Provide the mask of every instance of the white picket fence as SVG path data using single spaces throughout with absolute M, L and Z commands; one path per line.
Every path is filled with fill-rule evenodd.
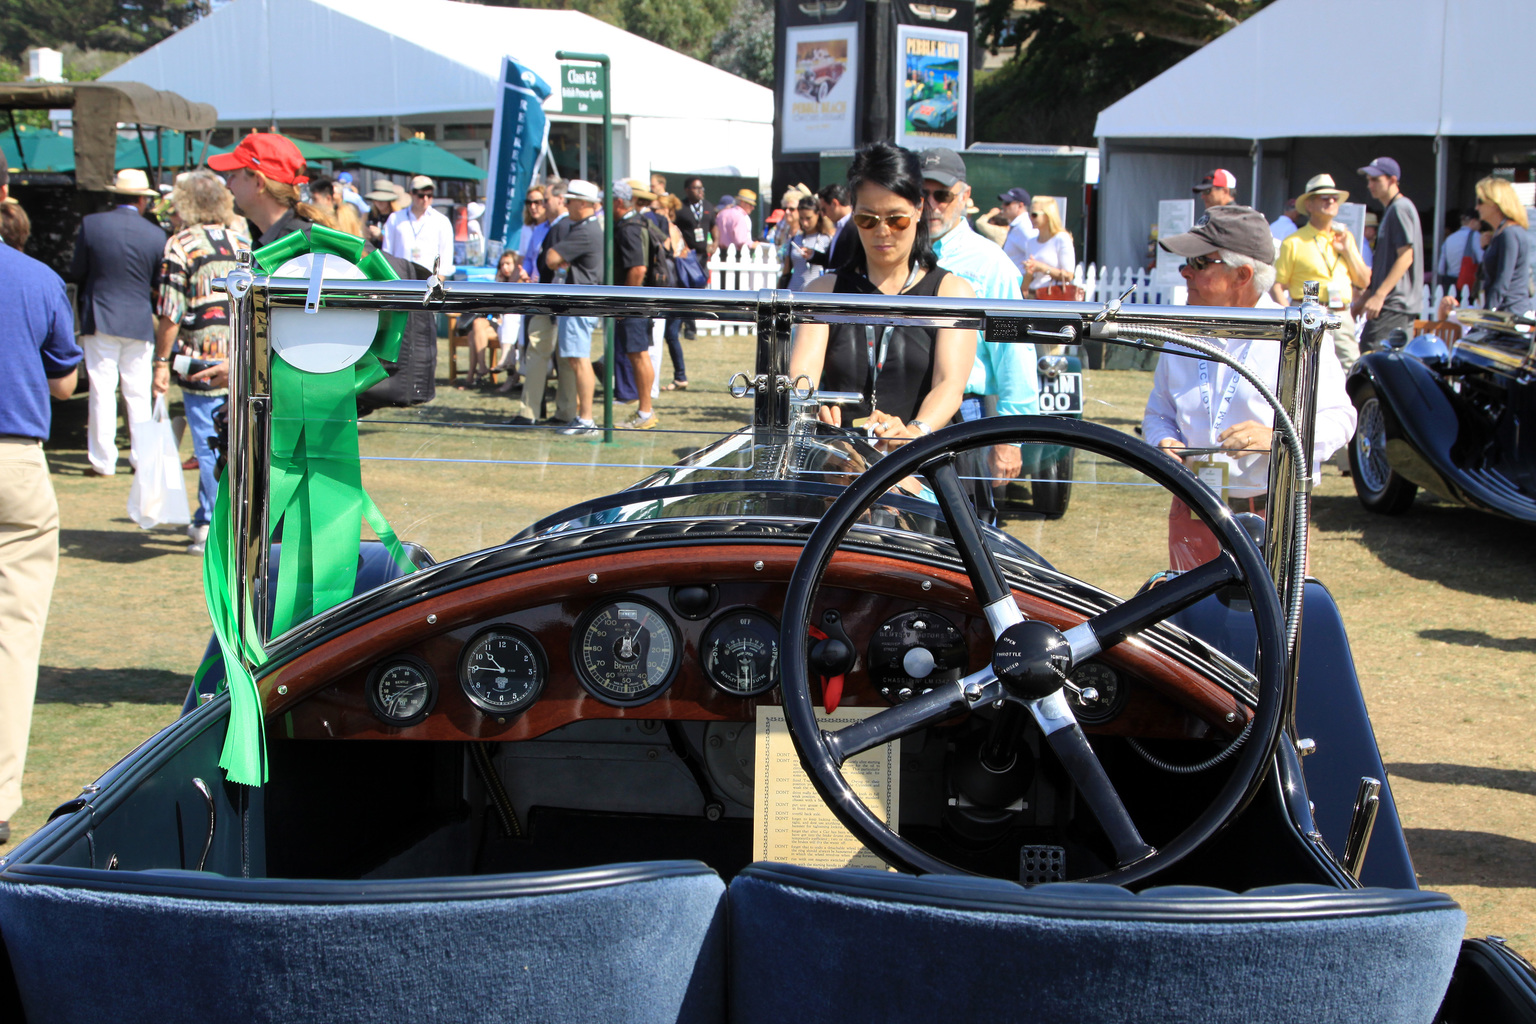
M 1096 264 L 1078 264 L 1073 281 L 1085 289 L 1085 302 L 1109 303 L 1124 296 L 1123 304 L 1153 304 L 1184 305 L 1187 300 L 1187 291 L 1183 284 L 1171 287 L 1154 283 L 1152 273 L 1142 268 L 1126 267 L 1101 268 Z M 779 272 L 779 266 L 773 246 L 764 245 L 740 251 L 734 245 L 718 252 L 707 262 L 711 289 L 754 291 L 775 287 Z M 699 333 L 713 335 L 755 334 L 755 325 L 698 321 Z M 1434 319 L 1445 289 L 1438 285 L 1423 288 L 1422 319 Z M 1455 295 L 1463 307 L 1470 304 L 1466 288 Z
M 1085 288 L 1085 302 L 1110 302 L 1131 291 L 1123 303 L 1184 305 L 1187 300 L 1187 289 L 1182 285 L 1172 288 L 1161 287 L 1153 283 L 1151 273 L 1140 268 L 1100 268 L 1095 264 L 1079 264 L 1074 275 L 1075 283 Z M 1421 319 L 1435 319 L 1441 299 L 1448 290 L 1437 284 L 1432 288 L 1427 285 L 1422 288 Z M 1468 289 L 1459 290 L 1449 289 L 1463 307 L 1470 305 Z

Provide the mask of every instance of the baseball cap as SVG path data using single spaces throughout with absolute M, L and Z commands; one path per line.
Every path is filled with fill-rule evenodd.
M 922 151 L 919 155 L 924 179 L 935 180 L 946 187 L 967 180 L 967 170 L 964 161 L 955 150 L 940 147 Z
M 583 179 L 572 179 L 566 184 L 566 200 L 575 199 L 595 203 L 601 202 L 602 194 L 595 184 Z
M 776 224 L 784 218 L 784 210 L 781 208 L 774 208 L 768 215 L 766 219 L 766 223 L 771 224 Z
M 293 185 L 308 183 L 305 159 L 292 141 L 280 135 L 269 133 L 251 133 L 242 138 L 236 147 L 229 153 L 212 155 L 207 158 L 207 164 L 212 170 L 227 173 L 246 167 L 278 183 Z
M 1021 187 L 1013 187 L 998 196 L 999 201 L 1003 203 L 1018 202 L 1029 204 L 1032 200 L 1030 193 L 1025 189 Z
M 1398 162 L 1390 157 L 1380 157 L 1374 159 L 1369 165 L 1359 168 L 1358 173 L 1364 176 L 1388 176 L 1401 178 L 1401 171 Z
M 722 195 L 717 202 L 717 209 L 722 209 L 726 207 L 735 205 L 736 201 L 734 196 L 728 195 Z
M 1201 193 L 1206 192 L 1215 187 L 1234 189 L 1237 185 L 1237 179 L 1231 172 L 1225 169 L 1216 169 L 1214 172 L 1202 178 L 1201 183 L 1191 190 L 1195 193 Z
M 351 184 L 354 180 L 353 175 L 347 171 L 341 171 L 336 176 L 336 181 L 342 184 Z
M 1235 205 L 1216 206 L 1207 211 L 1205 217 L 1188 232 L 1160 239 L 1159 244 L 1163 249 L 1180 256 L 1191 257 L 1205 255 L 1216 249 L 1226 249 L 1265 264 L 1274 264 L 1275 245 L 1268 221 L 1263 214 L 1250 207 Z
M 417 174 L 411 178 L 409 187 L 412 192 L 420 190 L 431 190 L 435 191 L 435 183 L 429 176 Z

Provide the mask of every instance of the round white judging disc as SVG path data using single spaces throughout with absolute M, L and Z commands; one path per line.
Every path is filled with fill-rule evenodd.
M 379 327 L 379 314 L 375 311 L 322 308 L 313 314 L 301 309 L 284 308 L 271 310 L 270 335 L 273 348 L 282 358 L 297 369 L 314 373 L 330 373 L 350 366 L 359 360 L 371 345 Z M 366 280 L 366 274 L 355 265 L 334 254 L 323 254 L 325 278 L 329 280 Z M 310 278 L 314 254 L 304 254 L 284 264 L 273 274 L 272 278 Z

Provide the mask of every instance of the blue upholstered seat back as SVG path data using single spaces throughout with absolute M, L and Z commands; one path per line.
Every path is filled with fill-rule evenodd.
M 1427 892 L 1293 886 L 1238 894 L 1193 887 L 1154 889 L 1138 895 L 1113 886 L 1067 883 L 1027 889 L 1004 881 L 928 876 L 920 878 L 865 870 L 820 871 L 758 863 L 733 879 L 728 894 L 730 941 L 730 1016 L 734 1024 L 985 1021 L 1065 1024 L 1191 1021 L 1212 1024 L 1359 1022 L 1429 1024 L 1446 990 L 1466 919 L 1450 897 Z
M 30 1024 L 61 1022 L 387 1022 L 715 1022 L 724 1018 L 723 883 L 703 864 L 671 862 L 547 874 L 377 883 L 328 883 L 225 879 L 182 872 L 110 872 L 30 868 L 25 883 L 0 882 L 0 923 Z

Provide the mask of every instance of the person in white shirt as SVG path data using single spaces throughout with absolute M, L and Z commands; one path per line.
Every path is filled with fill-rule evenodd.
M 1283 214 L 1270 224 L 1271 233 L 1276 242 L 1281 242 L 1294 233 L 1307 221 L 1307 215 L 1297 209 L 1298 198 L 1287 199 L 1287 204 Z
M 1460 228 L 1449 235 L 1442 244 L 1436 266 L 1436 282 L 1449 291 L 1455 288 L 1465 256 L 1471 255 L 1474 261 L 1480 263 L 1482 259 L 1482 249 L 1480 237 L 1481 219 L 1476 210 L 1463 211 L 1460 218 Z
M 1028 243 L 1037 236 L 1038 232 L 1029 215 L 1032 198 L 1029 192 L 1021 187 L 1014 187 L 998 196 L 1002 215 L 1009 223 L 1008 233 L 1003 243 L 1003 252 L 1023 274 L 1024 261 L 1029 257 Z
M 1050 197 L 1035 197 L 1031 203 L 1029 216 L 1037 236 L 1026 241 L 1026 257 L 1022 269 L 1031 297 L 1040 289 L 1055 284 L 1069 283 L 1073 280 L 1076 264 L 1072 234 L 1064 229 L 1056 199 Z
M 1145 441 L 1176 454 L 1194 448 L 1182 458 L 1199 477 L 1215 487 L 1233 510 L 1264 514 L 1273 432 L 1273 411 L 1253 386 L 1228 367 L 1195 354 L 1179 355 L 1176 346 L 1159 357 L 1142 424 Z M 1207 210 L 1207 219 L 1187 233 L 1160 240 L 1161 247 L 1187 259 L 1181 272 L 1188 286 L 1188 305 L 1280 308 L 1269 294 L 1274 282 L 1273 239 L 1264 216 L 1251 208 L 1232 205 Z M 1321 464 L 1353 437 L 1357 416 L 1345 390 L 1343 370 L 1330 345 L 1321 349 L 1311 472 L 1313 483 L 1319 482 Z M 1187 571 L 1216 557 L 1220 544 L 1184 503 L 1174 498 L 1169 517 L 1170 566 Z M 1259 374 L 1273 390 L 1277 385 L 1282 344 L 1278 340 L 1207 339 Z M 1217 454 L 1200 453 L 1199 449 L 1223 449 Z
M 433 180 L 425 175 L 415 175 L 410 182 L 411 205 L 391 214 L 384 226 L 382 248 L 388 253 L 411 262 L 446 279 L 454 273 L 454 230 L 447 217 L 432 207 L 435 188 Z

